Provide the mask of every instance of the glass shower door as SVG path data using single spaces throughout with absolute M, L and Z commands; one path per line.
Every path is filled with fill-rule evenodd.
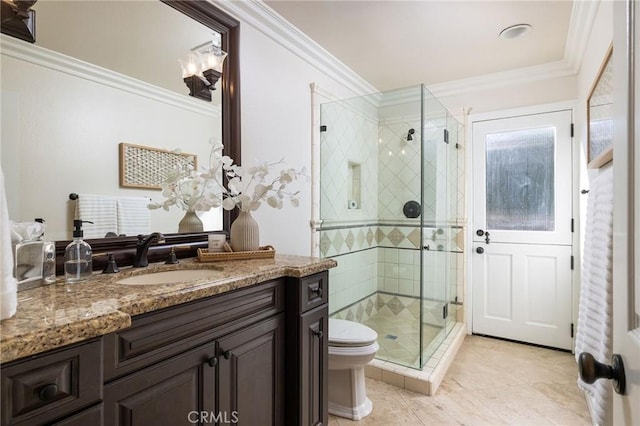
M 425 364 L 431 357 L 442 341 L 445 327 L 449 255 L 448 220 L 449 210 L 448 153 L 449 146 L 445 140 L 447 132 L 447 111 L 427 89 L 423 87 L 423 113 L 422 196 L 423 214 L 421 219 L 422 239 L 421 268 L 422 272 L 421 293 L 421 365 Z

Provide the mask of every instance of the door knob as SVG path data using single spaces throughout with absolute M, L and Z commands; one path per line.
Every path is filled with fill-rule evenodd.
M 618 354 L 614 354 L 611 359 L 612 366 L 597 362 L 591 353 L 584 352 L 579 355 L 578 364 L 580 378 L 586 383 L 591 384 L 601 378 L 612 379 L 615 391 L 619 394 L 624 394 L 626 385 L 624 367 L 622 357 Z
M 480 254 L 484 253 L 484 248 L 482 247 L 477 247 L 476 250 L 477 253 Z
M 484 231 L 482 229 L 478 229 L 476 232 L 476 235 L 481 237 L 482 236 L 484 235 Z

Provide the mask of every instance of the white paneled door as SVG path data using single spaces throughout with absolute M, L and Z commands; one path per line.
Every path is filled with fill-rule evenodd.
M 572 348 L 572 204 L 571 111 L 558 111 L 547 113 L 473 122 L 473 209 L 472 298 L 473 304 L 472 331 L 477 333 L 565 349 Z

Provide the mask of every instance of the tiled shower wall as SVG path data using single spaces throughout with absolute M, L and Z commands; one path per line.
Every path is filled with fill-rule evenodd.
M 320 252 L 323 257 L 334 257 L 339 267 L 330 270 L 331 289 L 329 297 L 330 309 L 340 309 L 368 296 L 377 290 L 377 247 L 376 234 L 378 187 L 378 124 L 375 107 L 361 99 L 325 104 L 322 109 L 322 125 L 326 126 L 321 133 L 321 204 L 322 231 L 320 237 Z M 352 201 L 357 205 L 350 205 Z
M 354 104 L 343 102 L 335 102 L 322 106 L 322 123 L 325 128 L 321 133 L 321 187 L 320 202 L 323 227 L 329 227 L 353 225 L 357 227 L 368 222 L 376 222 L 378 215 L 377 207 L 378 193 L 378 123 L 376 117 L 367 111 L 369 107 L 365 102 Z M 360 202 L 355 207 L 348 204 L 355 198 L 359 198 Z M 359 173 L 353 173 L 357 167 Z

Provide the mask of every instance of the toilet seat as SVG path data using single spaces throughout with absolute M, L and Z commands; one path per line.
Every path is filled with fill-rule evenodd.
M 373 350 L 373 346 L 377 351 L 377 333 L 372 329 L 362 324 L 351 321 L 338 319 L 329 319 L 329 346 L 338 347 L 361 347 L 370 346 Z

